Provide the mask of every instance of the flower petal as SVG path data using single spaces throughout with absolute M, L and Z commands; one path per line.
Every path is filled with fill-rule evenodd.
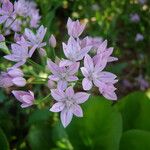
M 83 117 L 83 113 L 82 108 L 78 105 L 73 105 L 71 108 L 72 113 L 78 117 Z
M 75 96 L 73 97 L 77 104 L 79 104 L 84 103 L 87 99 L 88 101 L 88 99 L 90 95 L 91 94 L 89 94 L 85 92 L 79 92 L 73 95 Z
M 17 77 L 12 80 L 12 82 L 16 85 L 20 87 L 22 87 L 26 85 L 26 80 L 24 78 L 20 77 Z
M 67 88 L 65 94 L 66 92 L 66 96 L 69 96 L 67 97 L 72 98 L 74 95 L 74 91 L 72 87 L 71 86 Z
M 61 112 L 60 118 L 61 116 L 61 121 L 64 127 L 67 127 L 71 121 L 73 116 L 72 112 L 69 110 L 65 109 L 62 111 Z
M 92 81 L 88 80 L 90 79 L 84 78 L 82 81 L 82 85 L 84 90 L 90 90 L 92 87 L 93 86 Z
M 65 97 L 65 93 L 63 91 L 56 89 L 52 89 L 51 92 L 52 97 L 57 101 L 60 101 L 64 99 Z
M 93 61 L 91 57 L 87 54 L 86 56 L 85 54 L 84 61 L 84 67 L 89 71 L 93 71 L 94 67 Z
M 50 109 L 50 111 L 55 112 L 59 112 L 63 110 L 65 106 L 66 105 L 62 102 L 58 102 L 54 104 Z

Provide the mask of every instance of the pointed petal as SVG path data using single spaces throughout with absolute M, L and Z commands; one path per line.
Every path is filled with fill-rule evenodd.
M 81 66 L 81 71 L 83 75 L 87 78 L 88 78 L 89 74 L 88 70 L 86 69 L 88 68 L 82 67 Z
M 88 99 L 90 95 L 91 94 L 89 94 L 85 92 L 79 92 L 75 94 L 74 97 L 73 97 L 77 104 L 79 104 L 84 103 L 87 99 L 88 101 Z
M 82 108 L 78 105 L 73 105 L 71 108 L 72 113 L 76 116 L 79 117 L 83 117 L 83 113 Z
M 26 85 L 26 80 L 24 78 L 20 77 L 17 77 L 12 80 L 12 82 L 16 85 L 20 87 L 22 87 Z
M 50 111 L 55 112 L 59 112 L 63 110 L 65 106 L 66 105 L 62 102 L 58 102 L 54 104 L 50 109 Z
M 92 46 L 87 46 L 85 47 L 79 51 L 76 55 L 76 61 L 82 60 L 85 55 L 91 50 Z
M 35 42 L 36 40 L 36 38 L 34 34 L 30 29 L 26 28 L 25 31 L 25 35 L 28 39 L 29 40 L 32 42 Z
M 65 97 L 65 93 L 63 91 L 56 89 L 52 89 L 51 92 L 52 97 L 57 101 L 60 101 L 64 99 Z
M 59 74 L 60 69 L 59 66 L 54 63 L 49 59 L 48 58 L 47 64 L 50 71 L 54 74 Z
M 53 81 L 59 81 L 59 77 L 56 75 L 49 75 L 49 77 L 48 78 Z
M 67 88 L 65 94 L 66 92 L 66 95 L 70 98 L 72 98 L 74 94 L 74 91 L 72 87 L 71 86 Z
M 72 112 L 66 109 L 64 109 L 61 113 L 60 118 L 61 116 L 61 121 L 64 127 L 67 127 L 71 121 L 73 116 Z
M 92 82 L 93 81 L 88 80 L 90 79 L 84 78 L 82 81 L 82 85 L 84 90 L 86 90 L 86 91 L 91 89 L 93 85 Z
M 66 77 L 66 81 L 71 82 L 79 80 L 78 79 L 78 77 L 74 76 L 68 76 L 70 77 Z
M 81 63 L 77 62 L 69 66 L 68 71 L 69 75 L 74 75 L 77 71 L 78 73 L 78 71 L 80 64 Z
M 94 67 L 93 61 L 91 57 L 87 54 L 84 58 L 84 67 L 89 71 L 93 71 Z
M 58 80 L 57 89 L 61 90 L 65 90 L 67 88 L 68 84 L 68 82 L 66 81 L 60 80 L 59 82 Z
M 23 72 L 19 69 L 17 68 L 15 69 L 10 69 L 8 72 L 8 73 L 11 77 L 15 77 L 19 76 L 22 77 L 23 76 Z

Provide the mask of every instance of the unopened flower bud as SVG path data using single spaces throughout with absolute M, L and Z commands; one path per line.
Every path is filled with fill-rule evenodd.
M 40 56 L 44 57 L 48 55 L 47 54 L 45 50 L 46 49 L 40 48 L 39 51 Z
M 56 46 L 56 39 L 53 34 L 52 34 L 49 39 L 49 43 L 51 47 L 55 48 Z

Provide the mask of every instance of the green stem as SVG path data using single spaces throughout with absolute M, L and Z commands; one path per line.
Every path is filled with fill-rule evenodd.
M 30 59 L 29 58 L 27 62 L 39 69 L 44 70 L 45 70 L 45 68 L 39 64 L 38 64 Z
M 40 100 L 35 101 L 36 106 L 37 105 L 44 101 L 45 101 L 49 98 L 51 94 L 48 94 L 47 96 Z

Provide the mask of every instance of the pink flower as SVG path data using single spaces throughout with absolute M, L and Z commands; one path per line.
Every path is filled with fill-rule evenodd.
M 10 87 L 14 85 L 21 87 L 25 86 L 26 82 L 26 81 L 23 77 L 24 74 L 23 73 L 21 70 L 16 68 L 17 69 L 10 69 L 6 72 L 2 72 L 0 75 L 0 87 L 2 87 L 6 88 Z
M 101 58 L 102 59 L 106 59 L 108 63 L 109 62 L 115 61 L 119 60 L 115 57 L 112 57 L 111 55 L 113 52 L 113 48 L 112 47 L 108 48 L 107 47 L 107 40 L 106 40 L 100 44 L 97 50 L 97 54 L 94 58 L 95 61 L 99 60 Z
M 16 68 L 22 65 L 26 62 L 27 58 L 29 58 L 28 46 L 27 48 L 24 44 L 24 46 L 17 44 L 11 44 L 12 54 L 11 54 L 4 56 L 4 58 L 10 60 L 11 61 L 18 62 L 12 67 Z
M 12 91 L 13 95 L 17 98 L 16 99 L 22 103 L 21 106 L 23 108 L 29 107 L 29 106 L 33 105 L 34 99 L 34 93 L 31 91 L 27 92 L 23 91 L 16 91 L 14 90 Z
M 83 113 L 82 109 L 79 104 L 80 104 L 84 103 L 89 97 L 91 95 L 85 92 L 80 92 L 74 93 L 74 91 L 72 87 L 68 87 L 65 92 L 61 90 L 55 89 L 51 90 L 51 94 L 53 98 L 57 101 L 50 109 L 50 111 L 55 112 L 60 112 L 61 110 L 61 115 L 60 115 L 62 123 L 64 127 L 69 126 L 67 125 L 71 122 L 73 115 L 73 114 L 78 117 L 83 117 Z
M 80 44 L 72 37 L 70 37 L 68 41 L 67 46 L 64 42 L 63 45 L 63 49 L 64 53 L 67 58 L 67 60 L 65 59 L 60 62 L 60 66 L 67 66 L 72 64 L 83 59 L 84 56 L 91 50 L 92 46 L 87 46 L 83 48 L 81 48 Z
M 35 50 L 35 49 L 44 47 L 46 44 L 45 42 L 42 42 L 46 33 L 47 28 L 46 30 L 43 25 L 38 28 L 40 29 L 38 29 L 36 34 L 34 34 L 31 30 L 26 28 L 25 31 L 25 33 L 24 34 L 27 39 L 27 43 L 28 43 L 31 48 L 32 46 L 32 51 L 30 51 L 30 57 L 31 57 Z
M 67 88 L 68 84 L 68 82 L 70 82 L 77 81 L 78 79 L 75 75 L 76 72 L 78 71 L 80 63 L 79 65 L 79 63 L 75 63 L 71 65 L 68 67 L 60 67 L 56 64 L 54 63 L 50 60 L 47 61 L 48 67 L 48 68 L 52 73 L 53 74 L 49 76 L 49 79 L 53 81 L 56 81 L 57 83 L 58 90 L 59 89 L 63 89 L 63 90 Z
M 74 21 L 73 21 L 69 18 L 68 17 L 67 26 L 68 34 L 73 37 L 76 38 L 80 36 L 84 30 L 86 25 L 87 24 L 82 24 L 78 21 L 80 20 Z
M 53 34 L 52 34 L 49 39 L 49 43 L 52 48 L 55 48 L 56 46 L 56 39 Z
M 2 8 L 0 8 L 0 24 L 4 23 L 8 18 L 10 18 L 13 13 L 13 4 L 8 0 L 4 0 L 2 3 Z
M 82 84 L 84 90 L 90 90 L 92 88 L 93 84 L 97 87 L 99 88 L 100 92 L 104 97 L 114 100 L 116 100 L 116 98 L 114 92 L 115 90 L 113 86 L 117 81 L 115 78 L 117 76 L 109 72 L 103 71 L 102 71 L 105 67 L 107 62 L 106 60 L 98 59 L 100 60 L 95 62 L 89 55 L 86 55 L 84 59 L 84 67 L 81 68 L 82 74 L 83 74 L 85 78 L 83 79 Z

